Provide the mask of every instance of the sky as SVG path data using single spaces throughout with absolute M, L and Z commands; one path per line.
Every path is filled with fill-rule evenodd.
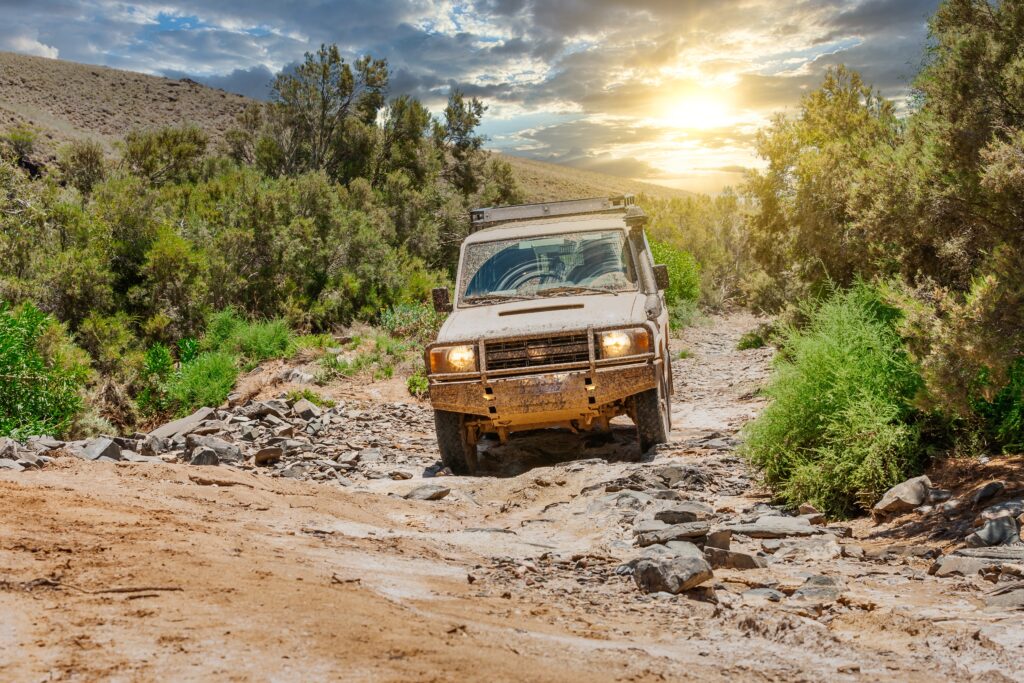
M 695 191 L 716 192 L 739 181 L 743 170 L 760 165 L 753 149 L 754 134 L 778 111 L 794 112 L 802 94 L 817 84 L 827 66 L 845 62 L 885 95 L 903 101 L 924 56 L 928 18 L 940 0 L 632 0 L 623 3 L 606 0 L 443 0 L 438 2 L 379 0 L 145 0 L 131 4 L 106 0 L 0 0 L 0 49 L 197 81 L 255 97 L 266 97 L 272 77 L 324 43 L 336 43 L 350 59 L 365 53 L 387 58 L 392 71 L 390 94 L 413 93 L 439 113 L 452 86 L 482 99 L 488 108 L 482 128 L 490 149 Z

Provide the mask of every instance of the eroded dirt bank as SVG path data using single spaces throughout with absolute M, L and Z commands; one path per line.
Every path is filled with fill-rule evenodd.
M 0 680 L 811 680 L 1024 680 L 1024 619 L 1021 612 L 986 605 L 981 595 L 994 585 L 977 576 L 929 575 L 934 556 L 949 545 L 924 528 L 815 524 L 813 533 L 764 539 L 734 533 L 731 548 L 767 566 L 745 569 L 719 568 L 700 588 L 678 595 L 641 593 L 624 565 L 640 556 L 636 535 L 654 512 L 684 501 L 709 504 L 719 524 L 743 525 L 773 511 L 733 450 L 738 429 L 762 407 L 755 390 L 767 375 L 770 351 L 735 351 L 736 338 L 754 324 L 746 316 L 730 316 L 692 330 L 678 344 L 695 354 L 676 363 L 673 443 L 645 462 L 630 462 L 635 443 L 625 425 L 604 439 L 560 434 L 516 439 L 510 446 L 491 445 L 482 462 L 490 477 L 437 477 L 428 410 L 420 405 L 399 406 L 354 400 L 336 411 L 338 436 L 300 463 L 252 470 L 179 464 L 91 462 L 60 456 L 43 469 L 0 473 Z M 401 496 L 426 483 L 451 489 L 440 500 L 406 500 Z

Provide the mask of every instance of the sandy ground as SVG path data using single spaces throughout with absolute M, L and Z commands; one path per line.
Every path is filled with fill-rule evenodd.
M 407 501 L 399 496 L 424 481 L 373 480 L 349 487 L 269 477 L 222 468 L 86 462 L 67 456 L 44 470 L 0 474 L 0 681 L 99 680 L 140 681 L 503 680 L 598 681 L 700 680 L 845 681 L 1024 680 L 1024 617 L 983 610 L 974 580 L 930 578 L 927 559 L 795 561 L 752 571 L 716 570 L 712 589 L 697 595 L 645 596 L 614 569 L 635 554 L 631 534 L 607 492 L 640 468 L 675 463 L 692 464 L 740 483 L 713 499 L 717 510 L 742 510 L 765 500 L 739 461 L 707 441 L 731 438 L 763 406 L 755 391 L 768 372 L 769 350 L 735 351 L 735 340 L 756 321 L 737 314 L 689 331 L 678 344 L 695 355 L 676 363 L 673 443 L 646 464 L 631 463 L 631 430 L 620 426 L 611 442 L 597 445 L 567 434 L 530 437 L 490 449 L 482 461 L 488 477 L 431 479 L 453 488 L 443 501 Z M 755 604 L 742 596 L 749 587 L 794 587 L 818 572 L 841 577 L 847 590 L 835 605 Z M 885 541 L 864 538 L 868 550 Z M 855 533 L 870 534 L 863 521 Z

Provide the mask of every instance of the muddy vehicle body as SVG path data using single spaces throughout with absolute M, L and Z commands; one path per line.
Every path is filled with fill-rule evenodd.
M 626 414 L 636 423 L 641 452 L 667 440 L 670 424 L 669 398 L 673 391 L 668 344 L 668 312 L 662 292 L 667 285 L 667 268 L 655 265 L 643 229 L 646 217 L 629 196 L 473 210 L 473 229 L 462 245 L 453 301 L 447 289 L 434 290 L 435 308 L 450 313 L 435 342 L 424 351 L 430 393 L 442 461 L 457 475 L 475 471 L 477 443 L 484 434 L 494 434 L 504 442 L 512 432 L 558 427 L 575 431 L 608 430 L 611 419 Z

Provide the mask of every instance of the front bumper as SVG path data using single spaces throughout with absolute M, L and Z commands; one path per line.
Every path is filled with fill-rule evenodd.
M 588 424 L 600 416 L 609 417 L 608 407 L 636 394 L 656 387 L 662 371 L 662 359 L 654 352 L 612 359 L 598 359 L 592 342 L 588 360 L 583 361 L 525 368 L 504 368 L 488 372 L 484 341 L 468 342 L 478 348 L 482 365 L 477 371 L 466 373 L 437 374 L 429 376 L 430 401 L 435 409 L 478 416 L 490 421 L 494 426 L 514 428 L 580 421 Z M 589 339 L 594 339 L 594 330 L 588 330 Z M 652 340 L 657 338 L 650 329 Z

